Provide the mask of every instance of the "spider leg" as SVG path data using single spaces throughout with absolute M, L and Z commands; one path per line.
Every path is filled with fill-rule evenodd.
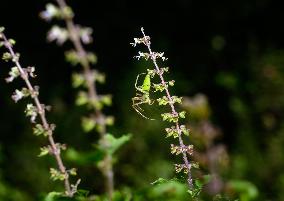
M 146 119 L 150 120 L 154 120 L 156 119 L 151 119 L 147 117 L 143 114 L 142 115 L 142 111 L 144 111 L 139 105 L 146 103 L 148 103 L 144 101 L 136 102 L 135 104 L 135 100 L 141 100 L 136 98 L 138 97 L 135 97 L 132 99 L 133 101 L 132 107 L 135 109 L 136 112 L 140 114 L 140 115 Z
M 136 93 L 136 98 L 140 98 L 140 100 L 143 95 L 139 93 Z
M 138 97 L 134 97 L 133 99 L 132 97 L 133 104 L 132 102 L 132 106 L 135 105 L 139 111 L 145 111 L 138 105 L 145 103 L 145 102 L 141 100 L 142 99 Z M 139 101 L 140 102 L 135 102 L 135 101 Z
M 153 105 L 155 102 L 155 100 L 150 99 L 149 94 L 144 94 L 144 99 L 145 101 L 144 102 L 150 105 Z
M 137 87 L 137 83 L 140 75 L 145 74 L 147 73 L 140 73 L 142 74 L 138 74 L 136 79 L 135 86 L 136 90 L 138 91 L 142 91 L 140 87 Z
M 150 120 L 154 120 L 156 119 L 151 119 L 142 114 L 136 107 L 139 107 L 136 105 L 132 105 L 136 112 L 140 114 L 140 115 L 146 119 Z

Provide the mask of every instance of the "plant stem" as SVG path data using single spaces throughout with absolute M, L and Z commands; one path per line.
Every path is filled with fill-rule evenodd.
M 92 74 L 90 62 L 87 59 L 87 53 L 81 41 L 80 36 L 77 29 L 75 24 L 72 18 L 68 18 L 64 17 L 65 20 L 68 32 L 70 33 L 70 38 L 78 54 L 81 58 L 82 60 L 81 64 L 83 68 L 83 73 L 85 78 L 87 82 L 88 96 L 91 101 L 98 100 L 98 96 L 95 83 L 90 75 Z M 106 170 L 100 170 L 102 171 L 106 181 L 105 182 L 106 190 L 110 201 L 112 200 L 113 193 L 114 189 L 114 177 L 112 161 L 112 157 L 111 155 L 107 155 L 103 161 L 107 162 L 107 166 Z M 101 139 L 106 134 L 105 115 L 99 109 L 95 109 L 94 114 L 95 112 L 95 118 L 97 122 L 102 128 L 99 132 Z M 68 7 L 65 1 L 66 0 L 56 0 L 61 10 L 63 10 Z
M 61 173 L 65 175 L 64 183 L 65 185 L 65 194 L 70 197 L 74 196 L 73 195 L 73 192 L 72 192 L 69 180 L 69 175 L 66 170 L 66 168 L 64 165 L 61 157 L 60 148 L 57 147 L 55 141 L 53 137 L 53 131 L 50 126 L 46 118 L 45 111 L 45 110 L 38 97 L 39 96 L 35 96 L 31 95 L 32 99 L 33 99 L 39 114 L 43 127 L 47 132 L 48 130 L 48 139 L 51 149 L 51 151 L 55 158 L 59 169 Z M 4 46 L 7 48 L 11 55 L 13 59 L 13 61 L 16 65 L 20 73 L 22 79 L 23 79 L 27 86 L 31 94 L 35 94 L 35 90 L 31 83 L 30 82 L 27 74 L 21 66 L 18 60 L 16 59 L 17 57 L 10 43 L 7 39 L 4 33 L 1 33 L 2 37 L 4 41 Z
M 158 65 L 157 62 L 156 58 L 153 53 L 151 49 L 151 45 L 149 41 L 148 40 L 144 40 L 146 41 L 145 44 L 146 45 L 151 56 L 151 60 L 152 60 L 157 72 L 158 73 L 162 84 L 165 89 L 167 97 L 169 101 L 169 104 L 171 108 L 173 116 L 174 115 L 178 115 L 178 113 L 177 113 L 174 105 L 174 101 L 172 100 L 172 96 L 171 96 L 166 83 L 164 80 L 163 74 Z M 188 171 L 188 176 L 187 180 L 189 188 L 190 189 L 194 188 L 193 187 L 191 173 L 191 165 L 188 159 L 186 152 L 183 152 L 182 151 L 184 164 L 185 164 Z M 178 132 L 179 143 L 180 147 L 185 147 L 185 145 L 182 138 L 182 132 L 178 120 L 175 125 Z M 144 37 L 145 39 L 146 37 L 143 27 L 142 29 L 141 27 L 141 31 Z

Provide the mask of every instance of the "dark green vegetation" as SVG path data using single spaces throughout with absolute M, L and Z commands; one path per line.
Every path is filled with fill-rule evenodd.
M 166 63 L 171 68 L 169 78 L 176 81 L 173 91 L 175 95 L 192 97 L 201 93 L 205 95 L 184 102 L 188 116 L 184 121 L 191 128 L 192 136 L 191 143 L 195 145 L 196 152 L 200 153 L 195 160 L 200 161 L 200 171 L 194 173 L 194 178 L 212 174 L 218 184 L 216 189 L 211 188 L 211 192 L 221 192 L 229 197 L 244 200 L 283 200 L 284 172 L 284 137 L 283 133 L 284 87 L 284 44 L 282 23 L 284 15 L 276 1 L 266 1 L 208 2 L 178 0 L 169 2 L 161 1 L 145 1 L 141 2 L 125 1 L 110 2 L 104 1 L 98 2 L 90 1 L 69 1 L 76 14 L 76 22 L 94 28 L 94 44 L 88 48 L 94 50 L 99 58 L 96 67 L 107 74 L 106 84 L 98 87 L 99 92 L 113 94 L 113 107 L 106 109 L 106 113 L 116 116 L 116 125 L 110 128 L 110 132 L 117 134 L 128 132 L 132 134 L 132 139 L 116 153 L 117 161 L 115 165 L 115 188 L 121 191 L 124 197 L 130 197 L 135 194 L 135 200 L 165 200 L 180 201 L 187 200 L 186 187 L 176 181 L 169 184 L 161 184 L 154 187 L 150 184 L 160 177 L 169 179 L 174 176 L 174 166 L 175 158 L 170 154 L 169 143 L 161 131 L 166 126 L 157 121 L 150 121 L 143 118 L 133 110 L 131 99 L 135 94 L 134 85 L 137 74 L 146 70 L 144 65 L 131 59 L 137 53 L 129 44 L 139 32 L 139 27 L 143 25 L 153 40 L 153 48 L 157 51 L 163 51 L 169 59 Z M 6 27 L 9 35 L 17 40 L 17 50 L 22 53 L 23 65 L 36 65 L 38 77 L 36 83 L 40 85 L 41 100 L 53 106 L 52 111 L 48 115 L 49 119 L 57 125 L 55 137 L 57 141 L 66 143 L 70 149 L 85 151 L 92 149 L 92 142 L 96 142 L 100 136 L 81 133 L 81 116 L 86 112 L 81 108 L 73 106 L 76 93 L 72 88 L 70 79 L 73 69 L 64 61 L 62 49 L 45 42 L 46 32 L 49 26 L 37 18 L 38 14 L 45 6 L 45 1 L 6 1 L 1 4 L 0 24 Z M 0 201 L 37 200 L 48 191 L 62 190 L 61 183 L 50 182 L 48 168 L 54 166 L 52 158 L 37 158 L 39 146 L 46 142 L 33 136 L 31 126 L 22 112 L 25 106 L 22 102 L 16 105 L 10 100 L 11 86 L 5 84 L 4 80 L 9 70 L 9 66 L 1 60 L 0 109 L 1 130 L 0 179 Z M 92 194 L 104 194 L 103 178 L 99 170 L 95 171 L 93 165 L 85 165 L 95 159 L 90 156 L 89 160 L 70 160 L 76 158 L 75 152 L 70 152 L 64 157 L 68 167 L 76 166 L 82 180 L 80 188 L 90 190 Z M 146 116 L 158 119 L 161 112 L 158 107 L 144 106 Z M 211 196 L 203 195 L 205 200 L 212 200 Z M 15 4 L 19 10 L 14 10 Z

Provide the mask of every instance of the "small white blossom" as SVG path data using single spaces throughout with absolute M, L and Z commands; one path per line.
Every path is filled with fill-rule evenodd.
M 136 58 L 139 60 L 142 58 L 145 58 L 143 59 L 148 60 L 150 58 L 150 54 L 149 53 L 145 53 L 140 51 L 138 52 L 138 56 L 133 57 Z
M 38 114 L 36 107 L 32 104 L 27 104 L 26 111 L 25 109 L 26 116 L 29 116 L 30 117 L 30 121 L 33 123 L 35 123 L 36 118 Z
M 17 89 L 16 89 L 12 96 L 12 98 L 16 103 L 24 97 L 24 93 L 21 91 Z
M 6 80 L 6 82 L 10 83 L 11 82 L 20 75 L 20 73 L 18 67 L 12 67 L 9 73 L 9 77 L 8 77 L 4 80 Z
M 30 77 L 34 78 L 37 76 L 33 73 L 35 73 L 35 67 L 30 67 L 30 66 L 26 68 L 27 73 L 31 76 Z
M 142 44 L 142 43 L 147 46 L 148 45 L 150 45 L 150 37 L 148 36 L 146 36 L 142 38 L 134 38 L 134 43 L 129 43 L 134 47 L 136 47 L 137 44 Z
M 175 164 L 175 169 L 176 173 L 180 173 L 182 171 L 186 174 L 187 174 L 189 170 L 188 169 L 186 165 L 184 164 Z
M 58 7 L 54 6 L 56 5 L 51 4 L 47 4 L 46 6 L 46 10 L 45 10 L 40 13 L 40 17 L 45 20 L 47 21 L 51 21 L 50 20 L 58 15 L 60 11 L 59 11 Z
M 156 58 L 160 58 L 164 61 L 168 59 L 165 57 L 164 56 L 164 52 L 153 52 L 152 55 L 153 58 L 158 59 Z
M 62 28 L 58 26 L 53 26 L 49 32 L 48 33 L 47 37 L 48 41 L 57 41 L 55 42 L 59 45 L 61 45 L 69 38 L 69 34 L 68 31 L 64 28 Z
M 83 43 L 85 44 L 89 44 L 93 42 L 92 34 L 93 32 L 92 28 L 86 27 L 78 27 L 78 28 L 80 31 L 80 37 Z

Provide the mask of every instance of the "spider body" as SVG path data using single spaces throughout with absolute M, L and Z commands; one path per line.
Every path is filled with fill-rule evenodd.
M 138 113 L 143 117 L 147 119 L 153 120 L 155 119 L 151 119 L 142 114 L 143 110 L 144 111 L 140 106 L 141 104 L 145 104 L 152 105 L 154 102 L 154 100 L 151 100 L 149 95 L 151 87 L 151 76 L 148 72 L 145 77 L 142 85 L 141 86 L 137 86 L 137 83 L 140 75 L 144 74 L 146 73 L 141 73 L 143 74 L 139 74 L 136 79 L 135 86 L 137 93 L 136 91 L 136 96 L 132 98 L 132 106 L 135 110 Z

